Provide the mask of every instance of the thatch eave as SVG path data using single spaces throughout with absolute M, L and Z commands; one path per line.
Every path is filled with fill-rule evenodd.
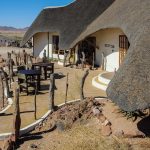
M 106 92 L 108 97 L 122 109 L 126 111 L 132 111 L 149 108 L 150 106 L 150 48 L 150 14 L 149 16 L 150 8 L 150 0 L 116 0 L 109 8 L 89 25 L 72 43 L 70 47 L 72 47 L 78 42 L 82 40 L 88 36 L 100 30 L 108 28 L 120 28 L 127 36 L 130 42 L 130 47 L 127 54 L 123 64 L 120 67 L 112 80 L 109 85 Z
M 86 29 L 86 27 L 109 7 L 114 1 L 115 0 L 96 0 L 92 3 L 91 4 L 91 0 L 76 0 L 76 1 L 65 7 L 43 9 L 39 15 L 32 24 L 26 33 L 21 44 L 22 46 L 31 38 L 37 33 L 40 32 L 52 32 L 56 31 L 60 33 L 60 43 L 59 47 L 62 49 L 69 49 L 70 44 L 75 40 L 82 31 Z

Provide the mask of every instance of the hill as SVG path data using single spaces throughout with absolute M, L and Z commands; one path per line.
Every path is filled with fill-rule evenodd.
M 17 43 L 21 41 L 24 35 L 28 28 L 29 27 L 22 28 L 18 28 L 6 26 L 0 26 L 0 46 L 2 47 L 8 45 L 13 45 L 9 43 L 12 43 L 17 42 Z
M 26 32 L 28 28 L 29 27 L 22 28 L 18 28 L 6 26 L 0 26 L 0 32 Z

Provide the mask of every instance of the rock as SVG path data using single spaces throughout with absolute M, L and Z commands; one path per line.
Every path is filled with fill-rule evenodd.
M 124 135 L 125 138 L 141 138 L 145 137 L 145 134 L 143 132 L 139 131 L 127 131 L 129 132 L 125 132 Z
M 102 114 L 101 114 L 98 116 L 96 117 L 101 121 L 99 122 L 104 123 L 106 119 L 107 121 L 107 118 Z
M 110 136 L 112 133 L 111 126 L 109 125 L 105 126 L 102 126 L 101 130 L 101 134 L 104 136 Z
M 106 125 L 111 125 L 110 121 L 106 119 L 102 124 L 103 125 L 108 126 Z
M 42 125 L 43 127 L 47 125 L 46 124 L 44 121 Z
M 30 144 L 30 148 L 35 149 L 39 148 L 36 146 L 38 145 L 33 144 Z
M 99 109 L 97 107 L 94 107 L 93 109 L 92 107 L 92 111 L 95 116 L 97 116 L 101 113 Z
M 57 129 L 60 131 L 64 131 L 65 129 L 65 125 L 62 121 L 58 121 L 56 124 Z
M 94 101 L 89 101 L 87 106 L 88 108 L 92 108 L 94 103 L 92 102 Z
M 94 105 L 96 106 L 100 106 L 101 104 L 101 102 L 99 101 L 94 101 Z
M 146 135 L 142 132 L 138 130 L 137 132 L 136 130 L 136 136 L 140 138 L 141 137 L 146 137 Z
M 123 137 L 124 133 L 123 130 L 119 130 L 121 131 L 116 131 L 112 134 L 118 137 Z

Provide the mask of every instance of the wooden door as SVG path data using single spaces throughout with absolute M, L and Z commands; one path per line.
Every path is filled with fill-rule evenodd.
M 128 39 L 126 35 L 119 35 L 119 65 L 121 65 L 124 59 L 126 54 L 127 54 L 127 51 L 129 47 L 129 43 Z

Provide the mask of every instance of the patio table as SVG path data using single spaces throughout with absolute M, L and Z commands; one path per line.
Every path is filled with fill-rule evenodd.
M 44 73 L 44 77 L 46 81 L 47 79 L 47 73 L 49 66 L 50 68 L 51 73 L 54 73 L 54 63 L 45 63 L 41 62 L 43 63 L 33 63 L 32 65 L 32 69 L 36 69 L 36 67 L 39 67 L 41 73 L 43 67 Z
M 35 77 L 37 77 L 37 88 L 39 91 L 41 86 L 40 83 L 40 78 L 41 72 L 38 70 L 22 70 L 18 71 L 19 74 L 23 74 L 27 77 L 25 78 L 28 78 L 28 76 Z

